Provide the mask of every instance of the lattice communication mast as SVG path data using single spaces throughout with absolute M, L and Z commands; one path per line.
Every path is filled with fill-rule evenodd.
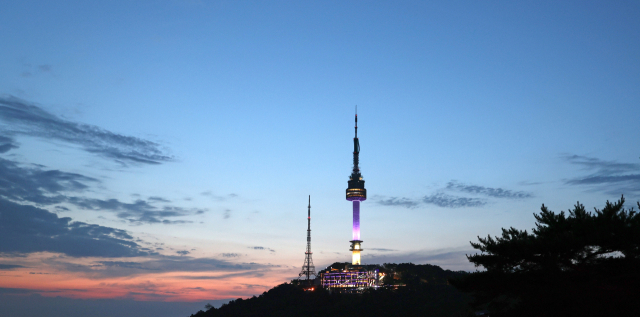
M 359 140 L 357 136 L 357 109 L 356 107 L 355 124 L 354 151 L 353 154 L 353 169 L 348 182 L 348 187 L 346 191 L 346 199 L 353 202 L 353 224 L 352 237 L 350 251 L 352 251 L 352 265 L 360 265 L 361 263 L 360 253 L 362 250 L 360 236 L 360 202 L 366 200 L 367 194 L 365 187 L 364 188 L 365 183 L 359 169 L 359 155 L 360 149 Z
M 317 277 L 312 259 L 311 244 L 311 240 L 310 217 L 310 196 L 309 194 L 308 217 L 307 243 L 306 249 L 304 265 L 303 263 L 301 274 L 300 272 L 298 279 L 299 281 L 302 276 L 306 277 L 307 282 L 311 284 L 311 276 Z

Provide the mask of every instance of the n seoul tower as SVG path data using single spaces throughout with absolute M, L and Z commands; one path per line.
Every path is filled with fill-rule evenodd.
M 350 251 L 352 251 L 352 265 L 360 265 L 361 263 L 360 252 L 362 251 L 361 244 L 363 242 L 360 238 L 360 202 L 366 200 L 366 190 L 364 186 L 365 182 L 360 172 L 359 165 L 359 153 L 360 149 L 359 142 L 357 135 L 357 112 L 356 110 L 355 121 L 355 134 L 354 141 L 353 164 L 353 169 L 348 182 L 348 187 L 346 190 L 346 199 L 353 202 L 353 240 L 350 241 L 351 244 Z

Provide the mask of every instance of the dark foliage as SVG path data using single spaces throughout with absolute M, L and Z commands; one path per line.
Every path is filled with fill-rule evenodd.
M 536 226 L 531 233 L 513 228 L 504 229 L 501 237 L 479 238 L 479 243 L 470 243 L 482 253 L 468 256 L 469 261 L 486 269 L 452 281 L 455 286 L 474 295 L 476 307 L 486 308 L 496 316 L 640 316 L 640 305 L 637 296 L 640 285 L 640 216 L 632 209 L 623 209 L 624 197 L 615 203 L 607 202 L 604 208 L 590 213 L 578 202 L 568 215 L 563 212 L 557 214 L 542 206 L 540 214 L 534 214 Z
M 420 265 L 416 265 L 412 263 L 390 264 L 387 263 L 383 265 L 383 271 L 390 273 L 395 273 L 396 280 L 394 284 L 406 285 L 408 288 L 418 287 L 422 284 L 449 285 L 449 279 L 456 278 L 467 275 L 469 273 L 462 271 L 456 271 L 444 270 L 438 266 L 428 264 Z
M 259 296 L 246 299 L 237 299 L 217 309 L 213 308 L 196 313 L 191 317 L 248 316 L 373 316 L 466 316 L 468 312 L 464 309 L 471 298 L 449 285 L 443 275 L 459 277 L 466 273 L 446 271 L 436 266 L 428 265 L 400 264 L 385 264 L 381 269 L 391 271 L 395 270 L 408 278 L 409 283 L 404 286 L 399 286 L 397 290 L 389 289 L 370 290 L 362 294 L 347 294 L 331 293 L 321 288 L 317 288 L 313 291 L 306 291 L 295 285 L 286 283 L 275 287 Z M 335 263 L 335 269 L 342 263 Z M 402 277 L 397 281 L 403 281 Z

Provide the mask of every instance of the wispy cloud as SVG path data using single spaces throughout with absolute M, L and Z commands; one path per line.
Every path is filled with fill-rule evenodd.
M 497 198 L 516 199 L 520 199 L 529 198 L 533 197 L 532 193 L 521 191 L 514 191 L 501 188 L 495 188 L 473 185 L 469 185 L 461 183 L 454 181 L 450 181 L 445 188 L 448 190 L 452 190 L 461 192 L 474 194 Z
M 18 143 L 16 142 L 14 138 L 7 136 L 1 136 L 0 134 L 0 154 L 5 153 L 11 150 L 19 147 Z
M 533 193 L 521 191 L 515 191 L 507 189 L 465 184 L 451 180 L 445 187 L 440 189 L 435 193 L 427 195 L 419 198 L 374 196 L 373 199 L 378 205 L 411 208 L 417 208 L 425 204 L 430 204 L 445 208 L 481 207 L 486 205 L 491 201 L 488 199 L 524 199 L 533 197 Z M 463 196 L 457 193 L 468 194 Z
M 0 158 L 0 197 L 20 202 L 30 202 L 43 205 L 63 202 L 65 198 L 61 193 L 68 192 L 80 192 L 88 188 L 87 183 L 100 183 L 97 179 L 74 173 L 68 173 L 57 170 L 45 170 L 39 167 L 22 167 L 12 161 Z
M 152 205 L 147 201 L 143 200 L 137 200 L 132 203 L 128 203 L 122 202 L 117 199 L 109 199 L 105 200 L 82 197 L 66 197 L 65 201 L 83 209 L 110 211 L 115 212 L 117 217 L 128 221 L 134 224 L 152 224 L 156 223 L 169 224 L 179 224 L 190 223 L 193 221 L 183 220 L 171 220 L 166 218 L 176 217 L 180 217 L 203 213 L 203 210 L 193 209 L 185 209 L 180 207 L 168 206 L 161 208 L 156 207 Z
M 457 196 L 448 194 L 441 192 L 440 192 L 424 196 L 421 198 L 412 199 L 408 198 L 400 198 L 394 197 L 386 198 L 383 196 L 378 196 L 374 197 L 374 200 L 377 204 L 385 206 L 412 208 L 417 208 L 425 204 L 435 205 L 440 207 L 447 208 L 479 207 L 481 207 L 487 204 L 487 200 L 483 198 L 465 197 Z
M 136 261 L 96 261 L 85 264 L 79 264 L 60 257 L 53 257 L 41 261 L 46 264 L 58 270 L 68 272 L 83 273 L 90 277 L 98 278 L 113 277 L 129 277 L 147 274 L 154 274 L 172 272 L 185 272 L 196 273 L 201 272 L 231 274 L 245 274 L 250 275 L 262 270 L 278 267 L 273 265 L 256 263 L 235 263 L 220 259 L 212 258 L 197 258 L 186 255 L 180 256 L 175 256 L 157 255 L 150 255 Z M 191 278 L 198 279 L 196 276 Z
M 51 74 L 53 69 L 52 65 L 48 64 L 35 65 L 35 66 L 31 64 L 23 64 L 24 69 L 25 69 L 21 74 L 22 77 L 27 78 L 32 77 L 38 74 L 48 73 Z
M 238 197 L 238 195 L 233 193 L 224 195 L 217 195 L 215 194 L 211 191 L 204 191 L 206 192 L 202 192 L 201 195 L 208 197 L 216 201 L 224 201 Z
M 8 97 L 0 97 L 0 121 L 5 123 L 2 129 L 3 134 L 22 135 L 36 137 L 47 140 L 63 141 L 79 145 L 86 151 L 107 158 L 125 165 L 132 164 L 158 164 L 174 160 L 158 143 L 140 138 L 115 133 L 96 126 L 69 121 L 52 114 L 37 106 L 15 97 Z M 40 70 L 50 69 L 43 65 Z M 0 150 L 6 149 L 0 145 Z M 16 143 L 11 143 L 13 147 Z
M 526 181 L 522 181 L 517 183 L 519 184 L 517 185 L 524 186 L 531 186 L 544 184 L 544 182 L 536 182 Z
M 126 231 L 118 229 L 80 222 L 72 222 L 69 217 L 59 218 L 56 214 L 33 206 L 23 205 L 0 199 L 0 253 L 13 253 L 20 254 L 46 251 L 64 254 L 75 257 L 93 256 L 98 257 L 123 257 L 144 256 L 153 254 L 142 249 Z
M 423 197 L 422 201 L 427 204 L 431 204 L 446 208 L 474 207 L 480 207 L 486 205 L 487 203 L 486 199 L 455 196 L 442 193 L 437 193 Z
M 252 247 L 248 247 L 248 248 L 256 250 L 266 250 L 271 252 L 275 252 L 276 251 L 270 248 L 259 246 L 254 246 Z
M 601 191 L 608 194 L 620 195 L 621 194 L 640 193 L 640 163 L 622 163 L 614 161 L 607 161 L 591 157 L 575 155 L 566 155 L 561 158 L 573 165 L 581 166 L 584 171 L 589 171 L 590 174 L 565 180 L 565 184 L 581 186 L 587 186 L 594 190 Z
M 42 72 L 51 72 L 52 70 L 52 66 L 48 64 L 44 64 L 42 65 L 38 65 L 38 70 Z
M 563 158 L 569 163 L 582 166 L 586 170 L 595 170 L 597 174 L 602 174 L 606 175 L 619 174 L 631 172 L 636 172 L 640 171 L 640 164 L 636 163 L 621 163 L 614 161 L 607 161 L 596 158 L 586 156 L 574 155 L 564 155 Z
M 152 196 L 148 198 L 149 201 L 165 203 L 170 203 L 171 201 L 165 198 L 160 197 L 156 196 Z
M 410 208 L 415 208 L 419 206 L 420 202 L 418 201 L 403 197 L 392 197 L 386 198 L 379 196 L 375 197 L 377 198 L 376 202 L 381 205 L 386 206 L 396 206 Z
M 15 295 L 32 293 L 34 291 L 29 289 L 15 288 L 0 288 L 0 294 L 6 294 Z
M 25 266 L 13 264 L 0 264 L 0 270 L 10 270 L 18 268 L 25 268 Z
M 117 199 L 104 199 L 90 198 L 76 195 L 86 190 L 92 185 L 101 184 L 98 179 L 75 173 L 69 173 L 57 170 L 50 170 L 44 169 L 40 166 L 20 166 L 16 162 L 0 158 L 0 198 L 2 198 L 21 203 L 32 203 L 43 206 L 65 203 L 71 204 L 83 209 L 115 212 L 118 217 L 135 224 L 150 223 L 176 224 L 187 223 L 191 221 L 167 219 L 175 217 L 180 217 L 203 213 L 203 210 L 195 209 L 188 209 L 172 206 L 156 207 L 152 203 L 161 202 L 169 202 L 169 200 L 161 197 L 154 196 L 147 200 L 138 199 L 131 203 L 123 202 Z M 68 208 L 61 206 L 55 206 L 61 210 L 68 210 Z
M 263 275 L 264 274 L 258 271 L 247 271 L 249 272 L 232 273 L 228 274 L 212 275 L 206 275 L 186 276 L 182 276 L 180 277 L 184 279 L 201 280 L 216 280 L 227 279 L 235 277 L 247 277 L 251 276 L 258 277 Z

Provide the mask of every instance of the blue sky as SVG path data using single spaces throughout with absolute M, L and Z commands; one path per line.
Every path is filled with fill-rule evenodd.
M 364 263 L 400 262 L 431 263 L 453 270 L 472 270 L 463 255 L 472 252 L 468 242 L 510 226 L 529 230 L 542 203 L 556 211 L 567 210 L 578 200 L 590 209 L 625 195 L 630 206 L 640 199 L 640 167 L 636 121 L 640 114 L 640 5 L 635 1 L 460 2 L 383 1 L 320 2 L 176 1 L 151 2 L 2 1 L 0 7 L 0 202 L 16 216 L 3 225 L 33 227 L 45 218 L 49 225 L 40 229 L 66 233 L 49 242 L 36 231 L 22 235 L 5 234 L 4 241 L 32 241 L 24 244 L 0 243 L 0 273 L 7 278 L 0 288 L 49 296 L 55 291 L 71 298 L 182 301 L 200 301 L 251 296 L 297 276 L 304 258 L 307 195 L 311 194 L 314 261 L 318 268 L 337 261 L 349 261 L 351 206 L 343 197 L 351 167 L 354 107 L 358 105 L 361 166 L 370 198 L 360 206 Z M 33 278 L 39 272 L 48 275 L 39 282 Z

